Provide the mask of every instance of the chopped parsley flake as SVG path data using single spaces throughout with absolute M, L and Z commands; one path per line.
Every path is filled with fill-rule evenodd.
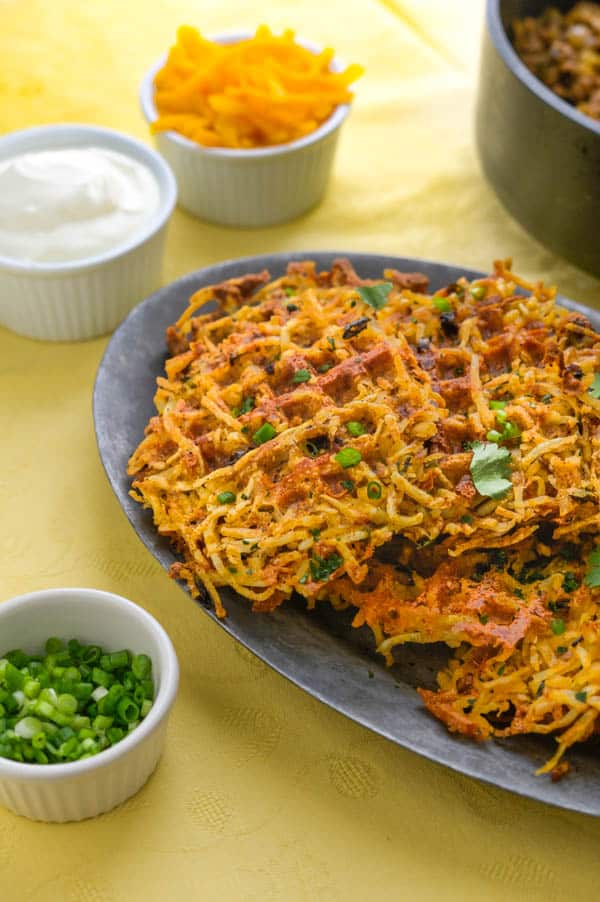
M 502 676 L 505 670 L 505 668 L 506 664 L 504 663 L 498 667 L 497 674 L 498 676 Z
M 600 586 L 600 546 L 598 546 L 589 554 L 588 565 L 588 569 L 584 581 L 586 585 L 593 588 Z
M 331 350 L 335 350 L 336 346 L 335 343 L 335 339 L 332 337 L 327 337 L 327 341 L 331 349 Z
M 349 447 L 344 447 L 334 457 L 336 462 L 345 469 L 352 467 L 361 462 L 362 458 L 360 451 Z
M 310 559 L 310 568 L 312 576 L 314 580 L 323 581 L 327 581 L 332 574 L 343 565 L 343 558 L 335 552 L 325 558 L 316 555 Z
M 566 653 L 568 649 L 566 646 L 558 646 L 556 650 L 557 652 L 557 654 L 561 655 Z
M 371 286 L 364 286 L 357 289 L 358 294 L 360 295 L 363 301 L 376 310 L 380 310 L 386 305 L 390 291 L 392 290 L 392 284 L 388 282 L 384 282 L 379 284 Z
M 484 625 L 489 621 L 489 617 L 488 615 L 484 613 L 480 613 L 478 616 L 481 624 Z
M 355 485 L 353 481 L 351 480 L 342 480 L 342 485 L 348 492 L 353 493 L 355 489 Z
M 544 394 L 541 398 L 541 403 L 548 404 L 552 401 L 552 395 L 550 394 Z
M 301 383 L 308 382 L 311 377 L 310 373 L 307 369 L 303 368 L 295 372 L 292 378 L 292 383 Z
M 578 587 L 579 583 L 574 573 L 570 571 L 564 572 L 563 578 L 562 587 L 565 592 L 569 593 L 573 591 Z
M 577 701 L 584 703 L 587 701 L 587 692 L 585 691 L 579 691 L 575 693 L 575 697 Z
M 277 433 L 274 427 L 269 423 L 265 423 L 257 430 L 255 432 L 252 437 L 255 444 L 258 445 L 265 443 L 275 437 Z
M 510 479 L 511 470 L 510 465 L 511 456 L 510 451 L 504 448 L 499 448 L 496 443 L 488 443 L 474 442 L 472 446 L 473 454 L 470 466 L 470 471 L 473 482 L 480 495 L 494 499 L 503 498 L 512 486 Z

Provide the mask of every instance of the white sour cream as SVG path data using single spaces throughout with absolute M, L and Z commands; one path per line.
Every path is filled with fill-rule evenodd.
M 160 193 L 157 181 L 147 166 L 126 155 L 103 148 L 90 146 L 83 148 L 69 148 L 26 153 L 0 162 L 0 255 L 24 262 L 69 262 L 98 255 L 116 249 L 133 237 L 155 213 L 159 205 Z

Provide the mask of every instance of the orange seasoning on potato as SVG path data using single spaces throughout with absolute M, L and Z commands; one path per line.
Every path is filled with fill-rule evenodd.
M 281 36 L 274 36 L 268 27 L 260 26 L 253 37 L 230 45 L 220 44 L 205 39 L 195 28 L 183 26 L 178 29 L 176 43 L 170 50 L 166 64 L 155 76 L 155 102 L 159 117 L 150 125 L 153 132 L 172 130 L 202 145 L 210 147 L 251 148 L 288 143 L 312 132 L 329 117 L 337 106 L 351 101 L 353 95 L 348 86 L 363 74 L 362 66 L 352 64 L 340 73 L 329 69 L 335 52 L 328 48 L 317 54 L 296 43 L 293 30 L 285 30 Z

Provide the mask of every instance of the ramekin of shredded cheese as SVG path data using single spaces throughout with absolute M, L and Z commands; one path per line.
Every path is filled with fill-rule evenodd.
M 159 286 L 166 227 L 176 201 L 176 185 L 172 172 L 159 154 L 132 138 L 108 129 L 83 125 L 60 125 L 39 127 L 9 134 L 0 139 L 0 324 L 28 337 L 51 340 L 87 339 L 113 330 L 136 303 Z
M 195 29 L 185 26 L 178 30 L 176 45 L 147 71 L 140 90 L 141 106 L 160 151 L 176 174 L 180 205 L 194 215 L 211 222 L 234 227 L 264 227 L 288 221 L 310 210 L 323 198 L 332 168 L 340 129 L 349 112 L 352 94 L 347 87 L 363 73 L 358 65 L 347 67 L 328 50 L 323 50 L 288 31 L 276 37 L 263 25 L 256 32 L 221 35 L 207 41 Z

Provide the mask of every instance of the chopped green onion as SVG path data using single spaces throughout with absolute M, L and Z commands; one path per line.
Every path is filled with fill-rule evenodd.
M 376 481 L 370 481 L 367 485 L 367 494 L 369 498 L 373 500 L 377 500 L 381 498 L 382 494 L 382 488 L 381 484 Z
M 452 310 L 452 306 L 446 297 L 438 296 L 433 296 L 432 301 L 437 310 L 441 312 L 449 312 Z
M 255 444 L 258 445 L 262 444 L 274 438 L 277 433 L 275 428 L 269 423 L 264 423 L 259 429 L 255 431 L 252 437 Z
M 346 425 L 347 431 L 354 437 L 358 437 L 362 435 L 366 432 L 366 428 L 361 422 L 355 421 L 349 421 Z
M 495 410 L 502 410 L 506 407 L 507 401 L 500 401 L 492 400 L 489 404 L 490 409 Z
M 149 656 L 145 654 L 140 654 L 133 657 L 131 668 L 134 675 L 139 681 L 147 678 L 151 672 L 152 668 L 152 662 Z
M 67 643 L 56 637 L 49 637 L 40 655 L 28 655 L 20 649 L 12 649 L 0 658 L 0 756 L 24 763 L 50 764 L 80 760 L 100 752 L 121 739 L 137 725 L 151 711 L 154 695 L 151 658 L 144 654 L 133 655 L 125 649 L 105 653 L 99 646 L 86 646 L 73 638 Z M 120 722 L 120 726 L 113 724 L 116 717 Z
M 217 495 L 217 501 L 221 504 L 230 504 L 236 501 L 236 494 L 230 491 L 223 491 Z
M 564 620 L 558 618 L 551 621 L 551 628 L 553 633 L 558 636 L 563 634 L 565 630 L 565 624 Z
M 346 469 L 354 466 L 361 462 L 362 458 L 360 451 L 349 447 L 344 447 L 334 457 L 335 461 L 341 466 Z

